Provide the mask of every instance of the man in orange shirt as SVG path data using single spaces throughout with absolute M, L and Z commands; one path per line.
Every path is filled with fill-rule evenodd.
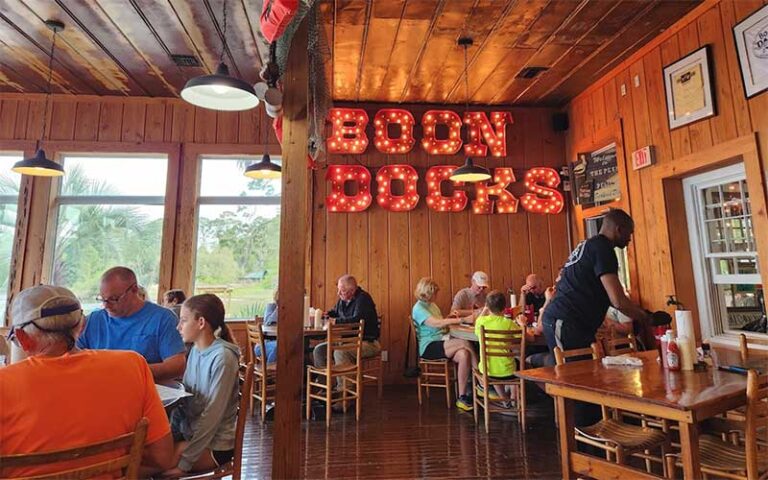
M 142 462 L 143 470 L 148 474 L 172 468 L 173 443 L 167 416 L 157 393 L 152 374 L 144 358 L 135 352 L 123 351 L 79 351 L 76 346 L 77 337 L 82 328 L 84 319 L 79 301 L 72 292 L 62 287 L 40 285 L 23 291 L 14 298 L 11 312 L 13 325 L 8 337 L 25 351 L 29 358 L 0 370 L 0 451 L 1 455 L 45 452 L 82 446 L 112 438 L 133 431 L 141 418 L 146 417 L 149 423 Z M 72 468 L 82 463 L 73 461 L 43 466 L 0 470 L 0 477 L 39 475 L 64 468 Z M 102 459 L 115 458 L 120 452 L 105 452 Z

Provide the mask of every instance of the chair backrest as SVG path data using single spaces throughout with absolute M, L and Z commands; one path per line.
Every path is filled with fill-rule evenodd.
M 636 339 L 633 333 L 628 333 L 630 334 L 616 336 L 604 339 L 603 343 L 606 354 L 610 356 L 631 353 L 637 353 L 638 349 Z
M 333 352 L 338 351 L 355 351 L 355 365 L 359 365 L 361 360 L 361 352 L 364 322 L 362 320 L 354 323 L 335 324 L 332 322 L 328 324 L 327 333 L 327 358 L 328 360 L 327 367 L 330 371 L 335 363 Z
M 749 351 L 748 340 L 745 334 L 739 334 L 739 346 L 740 356 L 742 364 L 744 364 L 748 361 L 749 357 Z
M 248 344 L 248 354 L 245 356 L 249 363 L 253 363 L 258 368 L 266 368 L 267 362 L 267 356 L 265 346 L 265 341 L 262 329 L 262 322 L 260 317 L 257 317 L 255 323 L 247 322 L 246 324 Z M 259 354 L 254 354 L 254 348 L 254 347 L 259 346 Z
M 747 465 L 747 478 L 759 478 L 758 463 L 760 456 L 765 455 L 765 449 L 759 449 L 758 441 L 761 440 L 760 436 L 768 432 L 768 376 L 764 375 L 762 376 L 755 370 L 749 370 L 747 377 L 747 401 L 745 443 Z
M 593 342 L 590 347 L 577 349 L 563 350 L 559 347 L 555 347 L 554 351 L 556 363 L 556 365 L 564 365 L 568 359 L 579 357 L 591 357 L 591 359 L 597 359 L 601 358 L 601 353 L 600 348 L 596 342 Z M 579 358 L 580 361 L 588 358 Z
M 75 468 L 67 468 L 46 474 L 27 478 L 42 479 L 86 479 L 115 472 L 121 469 L 121 479 L 132 479 L 137 478 L 145 441 L 148 424 L 147 418 L 142 418 L 138 422 L 134 431 L 111 439 L 84 446 L 48 452 L 0 456 L 0 468 L 12 468 L 36 466 L 85 459 L 107 452 L 120 451 L 119 456 L 106 460 L 98 458 L 91 462 Z
M 480 325 L 480 335 L 479 339 L 481 356 L 481 360 L 483 367 L 483 372 L 488 372 L 488 362 L 490 357 L 501 358 L 518 359 L 521 369 L 524 369 L 525 343 L 525 335 L 523 330 L 492 330 Z

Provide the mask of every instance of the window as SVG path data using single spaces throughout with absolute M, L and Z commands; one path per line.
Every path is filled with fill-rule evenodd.
M 712 316 L 708 321 L 712 335 L 732 330 L 766 333 L 764 303 L 752 219 L 751 203 L 743 164 L 731 166 L 685 179 L 686 204 L 697 285 L 699 310 L 705 312 L 702 318 Z
M 69 288 L 81 299 L 86 313 L 101 306 L 95 299 L 99 292 L 99 278 L 104 271 L 113 266 L 124 265 L 134 270 L 140 284 L 148 290 L 148 300 L 157 298 L 167 173 L 167 158 L 163 156 L 97 156 L 69 155 L 62 159 L 65 173 L 57 187 L 52 217 L 54 221 L 55 241 L 50 268 L 51 283 Z
M 0 325 L 4 324 L 12 253 L 17 211 L 18 198 L 20 186 L 21 176 L 11 171 L 13 164 L 22 159 L 21 155 L 0 153 L 0 309 Z
M 200 195 L 198 201 L 198 227 L 194 290 L 196 294 L 211 293 L 218 295 L 225 304 L 228 319 L 252 318 L 257 315 L 263 315 L 266 304 L 272 301 L 273 292 L 277 285 L 280 229 L 280 206 L 281 182 L 277 180 L 253 180 L 243 176 L 243 170 L 254 159 L 232 158 L 206 158 L 201 159 Z

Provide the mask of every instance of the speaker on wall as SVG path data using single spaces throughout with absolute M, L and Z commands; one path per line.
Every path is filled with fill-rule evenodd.
M 569 127 L 569 121 L 567 113 L 561 112 L 553 114 L 552 118 L 552 122 L 553 130 L 557 132 L 567 131 Z

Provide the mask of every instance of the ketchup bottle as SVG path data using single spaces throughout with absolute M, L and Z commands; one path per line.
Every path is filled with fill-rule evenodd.
M 676 342 L 676 339 L 672 338 L 668 340 L 666 352 L 667 360 L 667 366 L 670 371 L 679 371 L 680 369 L 681 358 L 680 357 L 680 350 Z
M 524 312 L 527 322 L 528 326 L 532 325 L 535 320 L 534 311 L 534 306 L 531 304 L 526 304 L 525 307 Z

